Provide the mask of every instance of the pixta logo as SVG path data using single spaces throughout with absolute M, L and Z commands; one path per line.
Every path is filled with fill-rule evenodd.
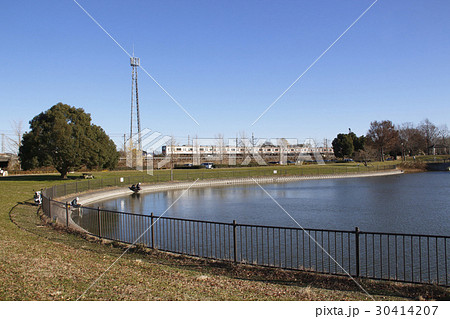
M 146 128 L 139 133 L 132 136 L 126 143 L 126 165 L 140 171 L 146 171 L 148 175 L 153 175 L 153 157 L 155 152 L 159 152 L 162 148 L 163 145 L 167 145 L 171 140 L 171 137 L 155 131 Z
M 248 165 L 253 161 L 260 165 L 270 165 L 276 157 L 276 163 L 281 165 L 294 164 L 301 165 L 304 161 L 324 164 L 321 153 L 314 140 L 310 138 L 306 139 L 300 144 L 298 139 L 274 138 L 250 138 L 231 139 L 203 138 L 195 138 L 187 145 L 177 145 L 171 137 L 157 132 L 153 132 L 149 129 L 145 129 L 140 134 L 136 134 L 127 141 L 126 152 L 126 165 L 140 171 L 144 171 L 153 176 L 154 154 L 159 153 L 164 149 L 162 156 L 158 156 L 156 165 L 158 169 L 169 165 L 173 166 L 177 159 L 183 158 L 196 166 L 201 165 L 203 161 L 210 162 L 220 161 L 231 166 L 239 165 L 244 166 Z M 270 157 L 270 162 L 265 161 Z

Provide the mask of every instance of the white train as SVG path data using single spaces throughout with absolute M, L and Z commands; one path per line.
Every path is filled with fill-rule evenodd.
M 332 147 L 312 147 L 296 145 L 294 146 L 288 146 L 284 147 L 272 145 L 256 146 L 244 147 L 226 146 L 204 145 L 199 145 L 195 146 L 191 145 L 168 145 L 166 146 L 162 146 L 162 155 L 167 156 L 171 155 L 175 156 L 204 155 L 202 156 L 214 155 L 230 155 L 234 156 L 236 155 L 241 156 L 251 154 L 256 154 L 268 156 L 279 156 L 280 154 L 284 154 L 288 156 L 297 156 L 303 154 L 315 154 L 319 153 L 323 156 L 327 156 L 334 155 Z

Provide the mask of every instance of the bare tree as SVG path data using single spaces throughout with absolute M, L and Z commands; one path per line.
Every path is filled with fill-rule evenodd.
M 400 141 L 404 155 L 408 154 L 409 156 L 417 155 L 426 151 L 426 142 L 420 130 L 414 126 L 412 122 L 408 122 L 398 126 L 399 136 Z
M 23 121 L 21 121 L 21 120 L 17 122 L 13 120 L 11 124 L 11 125 L 13 132 L 13 137 L 7 137 L 7 150 L 9 153 L 18 154 L 20 145 L 21 145 L 22 140 L 22 136 L 24 132 L 23 129 Z
M 398 141 L 398 132 L 395 128 L 392 122 L 388 120 L 385 120 L 380 122 L 376 121 L 372 122 L 371 123 L 369 130 L 367 134 L 367 140 L 369 144 L 373 145 L 378 151 L 381 161 L 385 161 L 385 153 L 389 152 L 393 148 L 394 148 Z
M 449 154 L 449 132 L 448 128 L 446 124 L 439 126 L 439 138 L 438 142 L 440 145 L 442 149 L 442 154 Z
M 425 140 L 426 146 L 426 152 L 429 156 L 433 151 L 434 153 L 434 147 L 439 136 L 439 130 L 428 118 L 426 119 L 420 123 L 418 128 L 421 132 Z

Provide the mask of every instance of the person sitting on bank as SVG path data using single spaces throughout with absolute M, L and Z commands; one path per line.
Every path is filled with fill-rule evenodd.
M 134 184 L 130 187 L 128 188 L 134 192 L 139 192 L 141 189 L 141 183 L 137 183 L 136 185 Z
M 79 202 L 78 204 L 79 198 L 77 197 L 71 201 L 70 204 L 72 207 L 76 207 L 80 206 Z
M 36 193 L 35 191 L 34 197 L 34 201 L 36 205 L 41 205 L 42 203 L 42 198 L 41 191 L 37 191 Z

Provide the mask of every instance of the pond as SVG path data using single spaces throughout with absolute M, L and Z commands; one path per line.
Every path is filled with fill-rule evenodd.
M 273 200 L 257 185 L 189 189 L 168 211 L 167 209 L 184 191 L 177 190 L 126 196 L 99 202 L 92 206 L 125 212 L 161 215 L 167 210 L 164 216 L 230 223 L 234 220 L 242 224 L 249 224 L 298 227 L 296 223 L 274 202 L 275 199 L 302 227 L 343 230 L 353 230 L 356 225 L 363 231 L 443 235 L 449 235 L 450 225 L 449 211 L 450 203 L 450 174 L 446 172 L 428 172 L 424 173 L 376 177 L 301 181 L 288 183 L 268 184 L 261 185 L 273 198 Z

